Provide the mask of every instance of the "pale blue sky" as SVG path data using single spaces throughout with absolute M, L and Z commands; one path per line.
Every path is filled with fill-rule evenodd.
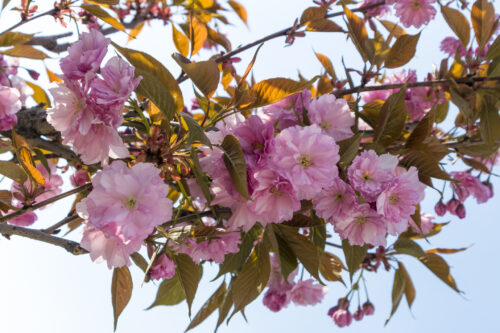
M 478 205 L 472 200 L 467 203 L 467 218 L 463 220 L 448 216 L 437 221 L 451 221 L 442 234 L 430 239 L 432 243 L 424 247 L 461 247 L 475 244 L 464 253 L 446 256 L 458 285 L 466 293 L 461 297 L 435 277 L 415 259 L 408 257 L 404 261 L 417 290 L 417 296 L 411 313 L 403 300 L 399 310 L 385 329 L 384 322 L 389 314 L 393 273 L 367 274 L 370 296 L 376 308 L 375 315 L 342 330 L 349 332 L 466 332 L 480 328 L 482 332 L 500 332 L 498 321 L 500 292 L 497 286 L 499 271 L 496 253 L 500 224 L 497 207 L 500 202 L 497 196 L 486 204 Z M 112 332 L 113 324 L 110 296 L 111 272 L 105 265 L 92 263 L 88 256 L 73 257 L 63 250 L 46 244 L 14 237 L 9 241 L 0 238 L 0 332 L 13 333 Z M 254 68 L 256 80 L 279 76 L 296 77 L 297 69 L 306 77 L 316 75 L 321 68 L 314 56 L 313 50 L 329 56 L 334 62 L 338 75 L 342 77 L 341 56 L 345 59 L 347 66 L 357 67 L 361 60 L 341 34 L 311 33 L 307 38 L 298 39 L 293 46 L 284 48 L 283 38 L 271 41 L 262 48 Z M 296 307 L 292 305 L 278 313 L 272 313 L 264 307 L 259 299 L 246 308 L 248 324 L 238 315 L 233 318 L 228 327 L 222 326 L 219 332 L 326 332 L 340 330 L 325 313 L 346 292 L 341 284 L 329 284 L 330 290 L 322 304 L 314 307 Z M 141 287 L 141 271 L 131 266 L 135 285 L 132 299 L 120 318 L 117 333 L 152 331 L 175 333 L 183 331 L 189 322 L 186 303 L 171 307 L 158 307 L 152 310 L 144 311 L 152 302 L 156 293 L 156 287 L 152 282 Z M 233 48 L 290 25 L 312 1 L 298 0 L 240 0 L 249 10 L 249 30 L 237 19 L 233 18 L 234 26 L 227 29 Z M 440 17 L 438 22 L 433 22 L 423 31 L 416 56 L 408 66 L 417 68 L 421 79 L 444 55 L 437 49 L 441 39 L 453 34 Z M 146 28 L 138 41 L 130 42 L 128 47 L 145 50 L 164 63 L 176 75 L 179 71 L 170 56 L 175 50 L 170 42 L 171 30 L 155 24 L 152 28 Z M 193 308 L 195 313 L 221 282 L 208 283 L 215 275 L 217 267 L 206 265 L 203 282 L 200 286 Z M 64 217 L 71 202 L 67 200 L 40 213 L 36 227 L 48 225 Z M 54 32 L 52 18 L 48 18 L 28 27 L 33 31 Z M 431 212 L 437 199 L 436 193 L 427 191 L 422 211 Z M 211 332 L 215 326 L 216 314 L 192 332 Z M 245 66 L 253 55 L 253 51 L 247 51 L 240 66 Z M 190 85 L 185 83 L 186 105 L 192 93 Z M 3 14 L 0 24 L 0 30 L 9 25 Z M 498 193 L 500 186 L 500 180 L 492 178 Z M 124 43 L 126 36 L 115 35 L 117 41 Z M 79 241 L 79 231 L 71 236 Z M 8 184 L 4 181 L 0 186 L 3 190 Z M 54 62 L 47 62 L 55 71 Z

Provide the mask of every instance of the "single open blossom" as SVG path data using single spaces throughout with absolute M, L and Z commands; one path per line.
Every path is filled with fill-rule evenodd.
M 158 257 L 157 257 L 149 272 L 151 279 L 156 280 L 164 279 L 168 279 L 172 278 L 175 274 L 175 264 L 173 260 L 165 254 L 163 253 Z
M 246 162 L 253 167 L 261 167 L 265 165 L 273 148 L 274 142 L 274 128 L 272 123 L 268 122 L 263 122 L 260 117 L 253 115 L 240 124 L 234 131 L 235 136 L 237 137 L 244 153 Z
M 346 100 L 342 98 L 337 99 L 334 95 L 328 94 L 327 95 L 323 95 L 316 99 L 313 99 L 310 103 L 308 111 L 308 116 L 311 122 L 311 123 L 319 125 L 323 130 L 337 141 L 347 139 L 353 135 L 351 128 L 355 122 L 354 116 L 349 107 Z
M 388 153 L 380 156 L 379 156 L 372 150 L 364 151 L 354 159 L 352 164 L 348 170 L 348 176 L 352 186 L 356 190 L 368 201 L 371 202 L 375 201 L 384 188 L 395 176 L 395 169 L 398 163 L 398 158 Z
M 263 113 L 269 117 L 272 123 L 276 123 L 276 127 L 279 131 L 289 127 L 299 125 L 299 120 L 302 121 L 304 110 L 307 110 L 309 106 L 311 98 L 311 93 L 308 89 L 301 92 L 288 97 L 278 102 L 268 106 L 263 109 Z
M 451 57 L 455 57 L 457 50 L 462 57 L 466 55 L 466 51 L 461 42 L 457 38 L 453 37 L 446 37 L 441 41 L 440 46 L 440 50 L 445 53 L 449 55 Z
M 91 181 L 90 180 L 89 172 L 86 170 L 81 169 L 83 170 L 76 170 L 74 174 L 70 176 L 70 179 L 72 186 L 77 187 L 83 185 L 89 181 Z
M 283 308 L 287 306 L 290 302 L 288 295 L 286 293 L 275 290 L 274 290 L 269 289 L 266 293 L 263 299 L 263 304 L 272 311 L 274 312 L 278 312 Z
M 300 200 L 296 197 L 291 183 L 284 177 L 275 171 L 270 169 L 263 169 L 255 173 L 255 178 L 258 179 L 258 185 L 254 190 L 252 196 L 252 202 L 249 204 L 254 213 L 258 215 L 259 221 L 264 224 L 272 222 L 277 223 L 289 220 L 293 217 L 294 211 L 300 210 Z
M 328 287 L 319 284 L 315 284 L 313 279 L 309 279 L 304 281 L 298 281 L 292 288 L 290 292 L 290 298 L 293 303 L 297 305 L 314 305 L 320 303 L 323 299 L 324 295 L 328 292 Z
M 138 85 L 142 78 L 140 77 L 135 78 L 134 72 L 134 68 L 122 59 L 116 56 L 111 58 L 101 70 L 102 79 L 98 78 L 92 81 L 91 87 L 96 98 L 96 102 L 100 104 L 119 104 L 121 107 L 126 102 L 130 95 Z
M 353 189 L 340 178 L 336 178 L 332 186 L 321 191 L 313 200 L 313 205 L 317 215 L 322 218 L 330 222 L 347 217 L 350 213 L 358 204 L 358 199 Z
M 490 188 L 486 185 L 480 182 L 478 178 L 473 176 L 469 173 L 462 171 L 458 172 L 451 172 L 450 174 L 454 180 L 459 181 L 451 185 L 460 202 L 464 203 L 463 202 L 471 195 L 476 198 L 478 203 L 483 203 L 487 201 L 492 197 L 492 193 Z
M 366 244 L 370 244 L 376 246 L 386 246 L 386 240 L 385 236 L 387 228 L 380 215 L 367 204 L 362 204 L 357 206 L 348 217 L 338 221 L 334 225 L 335 229 L 343 239 L 348 239 L 350 244 L 362 246 Z
M 223 229 L 218 229 L 221 233 L 207 240 L 198 241 L 194 239 L 187 239 L 185 244 L 175 246 L 178 252 L 184 253 L 190 256 L 195 263 L 199 263 L 203 260 L 209 260 L 220 264 L 224 262 L 225 255 L 229 253 L 235 253 L 239 252 L 239 244 L 241 241 L 241 236 L 239 232 L 227 232 Z
M 18 226 L 29 226 L 33 224 L 37 219 L 37 216 L 35 212 L 28 212 L 18 217 L 8 220 L 7 223 Z M 17 208 L 22 208 L 22 203 L 18 203 L 13 205 Z M 15 212 L 15 210 L 10 210 L 5 214 L 7 215 Z
M 98 72 L 100 65 L 106 54 L 108 46 L 111 40 L 107 38 L 99 31 L 93 28 L 90 32 L 81 34 L 81 39 L 77 42 L 68 48 L 68 56 L 62 59 L 60 66 L 66 78 L 74 80 L 81 79 L 86 77 L 95 75 Z
M 148 163 L 137 163 L 131 169 L 123 161 L 115 161 L 111 165 L 104 167 L 103 171 L 97 173 L 92 182 L 93 188 L 90 194 L 77 205 L 76 209 L 79 215 L 86 220 L 87 226 L 81 246 L 90 251 L 92 260 L 101 257 L 108 261 L 108 266 L 119 267 L 114 263 L 119 262 L 125 264 L 130 262 L 116 259 L 120 255 L 114 253 L 124 254 L 133 249 L 137 251 L 144 239 L 153 231 L 154 227 L 171 219 L 173 202 L 166 197 L 169 191 L 168 187 L 159 176 L 160 170 Z M 103 245 L 107 249 L 103 255 Z
M 333 139 L 327 135 L 323 134 L 320 127 L 315 125 L 305 127 L 295 126 L 286 129 L 276 136 L 276 149 L 272 160 L 279 172 L 289 179 L 299 199 L 310 199 L 321 191 L 322 188 L 331 186 L 338 175 L 338 170 L 336 164 L 339 160 L 338 152 L 339 148 Z
M 125 240 L 118 234 L 116 232 L 112 226 L 99 229 L 95 228 L 91 223 L 86 222 L 83 237 L 80 243 L 81 247 L 89 251 L 89 254 L 92 260 L 98 263 L 106 260 L 108 268 L 127 266 L 131 264 L 130 259 L 130 255 L 140 249 L 143 240 Z
M 0 86 L 0 130 L 4 131 L 9 130 L 17 123 L 17 118 L 16 114 L 21 108 L 20 94 L 17 89 L 4 86 Z
M 418 172 L 415 167 L 411 167 L 408 171 L 398 176 L 391 181 L 378 197 L 376 203 L 378 214 L 383 215 L 387 225 L 388 232 L 392 235 L 396 235 L 407 230 L 409 220 L 411 220 L 411 215 L 415 213 L 415 206 L 424 199 L 425 186 L 418 180 Z
M 423 25 L 428 24 L 432 20 L 433 20 L 436 14 L 436 10 L 433 6 L 434 0 L 399 0 L 395 2 L 395 14 L 400 20 L 402 24 L 406 27 L 414 26 L 415 28 L 419 28 Z
M 352 322 L 352 315 L 349 311 L 348 309 L 340 307 L 341 306 L 335 306 L 329 310 L 328 315 L 333 319 L 335 323 L 338 327 L 342 327 L 349 326 Z

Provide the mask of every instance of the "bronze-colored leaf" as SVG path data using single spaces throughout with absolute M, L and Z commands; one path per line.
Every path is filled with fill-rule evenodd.
M 185 293 L 186 299 L 188 306 L 188 310 L 190 316 L 191 314 L 191 306 L 195 296 L 201 276 L 201 266 L 197 265 L 193 261 L 189 256 L 185 254 L 180 253 L 173 257 L 176 267 L 176 272 L 179 278 L 180 283 Z
M 340 258 L 333 254 L 328 252 L 324 252 L 321 259 L 320 270 L 322 276 L 328 281 L 342 281 L 342 276 L 341 271 L 346 269 Z
M 485 0 L 477 0 L 472 7 L 471 12 L 471 19 L 477 42 L 482 49 L 490 38 L 494 31 L 496 26 L 495 9 L 492 3 Z
M 348 21 L 348 25 L 349 33 L 351 38 L 362 58 L 365 63 L 368 59 L 368 53 L 366 47 L 366 42 L 368 39 L 368 34 L 363 20 L 352 12 L 348 8 L 344 6 L 344 11 Z
M 131 297 L 133 285 L 131 276 L 129 270 L 126 266 L 115 268 L 113 272 L 111 292 L 112 294 L 112 302 L 114 317 L 114 329 L 116 332 L 118 318 L 128 303 Z
M 301 16 L 300 20 L 300 24 L 303 25 L 307 24 L 309 22 L 325 18 L 327 11 L 328 7 L 326 6 L 323 6 L 319 7 L 310 7 L 304 10 L 304 11 Z
M 414 301 L 416 292 L 412 281 L 404 265 L 400 262 L 398 262 L 398 266 L 402 273 L 405 281 L 404 286 L 405 284 L 404 292 L 409 308 L 411 308 Z
M 374 132 L 374 141 L 387 145 L 400 137 L 407 117 L 405 101 L 405 86 L 400 91 L 391 95 L 385 102 L 381 109 L 378 122 Z
M 416 47 L 420 36 L 420 33 L 416 35 L 403 35 L 399 37 L 391 48 L 386 57 L 385 62 L 385 67 L 390 68 L 397 68 L 402 66 L 408 63 L 414 56 L 416 51 Z
M 308 31 L 325 32 L 342 32 L 344 31 L 339 25 L 332 21 L 327 19 L 318 19 L 308 23 L 306 30 Z
M 32 98 L 36 101 L 35 102 L 39 104 L 43 104 L 44 109 L 45 108 L 51 108 L 51 103 L 49 98 L 46 92 L 39 86 L 31 82 L 27 81 L 26 80 L 26 84 L 33 89 L 34 94 L 33 92 Z
M 470 27 L 469 23 L 463 14 L 459 11 L 455 9 L 445 6 L 441 6 L 441 11 L 447 23 L 457 36 L 461 42 L 464 47 L 467 47 L 470 39 Z
M 41 60 L 49 58 L 50 57 L 43 52 L 37 49 L 30 45 L 16 45 L 16 46 L 10 49 L 0 52 L 2 54 L 7 55 L 13 57 L 29 58 L 30 59 Z
M 112 17 L 109 13 L 104 10 L 99 6 L 90 4 L 84 4 L 80 6 L 82 7 L 81 8 L 87 11 L 94 16 L 98 18 L 106 23 L 110 25 L 114 28 L 121 31 L 125 32 L 125 28 L 122 23 L 121 23 L 116 19 Z
M 182 302 L 186 297 L 185 293 L 177 273 L 171 279 L 167 279 L 163 280 L 158 288 L 157 294 L 155 300 L 147 309 L 148 310 L 152 308 L 160 305 L 164 305 L 169 306 L 178 304 Z
M 180 31 L 176 29 L 175 25 L 172 24 L 172 28 L 173 40 L 175 46 L 179 53 L 183 55 L 185 57 L 187 57 L 189 53 L 189 40 L 186 35 L 185 35 Z
M 0 47 L 12 46 L 15 45 L 22 44 L 26 43 L 32 39 L 34 35 L 32 34 L 26 34 L 18 32 L 7 32 L 0 35 Z
M 323 66 L 326 71 L 331 77 L 332 79 L 336 80 L 336 74 L 332 63 L 328 57 L 320 53 L 315 53 L 315 54 L 317 58 Z
M 451 275 L 449 266 L 444 259 L 440 256 L 434 253 L 429 253 L 424 257 L 419 260 L 440 279 L 457 292 L 460 292 L 453 277 Z
M 342 240 L 342 246 L 346 262 L 348 269 L 350 275 L 351 281 L 354 274 L 359 268 L 365 257 L 368 247 L 367 245 L 363 246 L 351 245 L 348 240 Z
M 174 54 L 173 57 L 174 59 L 193 82 L 198 89 L 208 98 L 212 97 L 216 90 L 220 79 L 220 72 L 217 63 L 213 60 L 204 61 L 196 62 L 191 62 L 186 58 L 179 54 Z
M 189 325 L 186 329 L 186 332 L 192 329 L 200 324 L 214 312 L 222 303 L 224 299 L 226 292 L 226 284 L 224 281 L 221 285 L 203 305 L 196 315 L 191 321 Z
M 16 164 L 12 162 L 6 161 L 0 161 L 0 174 L 18 183 L 23 183 L 27 180 L 27 176 L 24 170 Z
M 250 199 L 248 191 L 247 176 L 247 171 L 246 164 L 243 152 L 239 142 L 237 138 L 233 135 L 229 134 L 224 139 L 221 145 L 221 147 L 224 152 L 224 162 L 227 169 L 230 175 L 234 185 L 240 195 L 241 195 L 245 198 Z
M 192 56 L 196 54 L 200 51 L 204 44 L 208 36 L 207 26 L 202 22 L 195 18 L 192 18 L 189 30 L 189 35 L 191 43 L 191 54 Z M 192 36 L 190 35 L 192 30 Z
M 387 320 L 386 319 L 385 326 L 389 322 L 393 315 L 396 311 L 399 305 L 403 295 L 405 291 L 405 284 L 406 282 L 404 274 L 402 270 L 398 268 L 395 273 L 394 278 L 392 293 L 392 307 L 390 315 Z
M 239 3 L 233 0 L 228 0 L 228 3 L 235 12 L 241 19 L 246 25 L 247 23 L 247 12 L 244 6 L 243 6 Z

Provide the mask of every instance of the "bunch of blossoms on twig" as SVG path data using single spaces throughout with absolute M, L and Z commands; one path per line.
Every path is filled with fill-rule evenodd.
M 80 155 L 83 162 L 87 164 L 100 162 L 107 165 L 109 157 L 116 158 L 123 158 L 128 156 L 129 152 L 119 135 L 117 130 L 123 121 L 123 112 L 124 104 L 142 79 L 134 76 L 134 68 L 117 56 L 111 58 L 105 66 L 101 68 L 101 63 L 107 52 L 107 48 L 110 40 L 106 38 L 98 31 L 94 29 L 87 33 L 83 33 L 80 40 L 68 49 L 68 55 L 61 60 L 61 68 L 64 74 L 64 83 L 49 90 L 54 98 L 54 108 L 49 110 L 47 119 L 52 126 L 61 133 L 65 144 L 72 144 L 75 152 Z

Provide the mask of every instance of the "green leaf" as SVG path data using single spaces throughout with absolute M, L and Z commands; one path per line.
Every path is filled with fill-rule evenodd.
M 98 18 L 106 23 L 110 25 L 114 28 L 123 32 L 126 30 L 122 23 L 121 23 L 116 19 L 114 18 L 107 12 L 100 7 L 96 5 L 88 4 L 84 4 L 80 7 L 85 10 L 94 16 Z
M 188 134 L 188 144 L 192 144 L 193 142 L 197 141 L 206 145 L 210 147 L 212 147 L 212 145 L 210 141 L 206 135 L 203 129 L 194 118 L 192 118 L 189 114 L 185 113 L 181 113 L 181 115 L 183 119 L 186 123 L 188 128 L 189 133 Z
M 342 246 L 346 262 L 348 269 L 350 275 L 351 281 L 354 274 L 359 268 L 365 257 L 368 247 L 367 245 L 362 246 L 352 245 L 345 238 L 342 242 Z
M 385 325 L 389 322 L 393 315 L 396 311 L 400 303 L 402 297 L 405 291 L 405 282 L 406 282 L 404 274 L 402 270 L 401 269 L 397 269 L 395 273 L 394 278 L 392 294 L 392 306 L 391 313 L 388 319 L 386 320 Z
M 480 98 L 480 125 L 479 123 L 481 137 L 488 145 L 493 145 L 500 136 L 500 117 L 499 110 L 496 103 L 497 101 L 494 97 L 484 94 L 479 94 L 477 98 Z
M 425 256 L 427 254 L 423 250 L 417 243 L 412 240 L 408 238 L 405 238 L 399 237 L 395 243 L 393 245 L 396 252 L 400 254 L 405 254 L 413 256 L 417 258 L 420 258 Z
M 316 246 L 306 237 L 298 233 L 296 229 L 285 225 L 279 224 L 275 224 L 276 227 L 287 244 L 292 250 L 308 272 L 320 282 L 319 272 L 319 268 L 320 260 Z
M 464 47 L 467 47 L 470 39 L 470 26 L 468 21 L 463 14 L 459 11 L 455 9 L 443 6 L 441 6 L 441 11 L 446 21 L 450 27 L 457 36 L 461 42 Z
M 420 33 L 416 35 L 403 35 L 399 37 L 391 48 L 385 59 L 385 68 L 397 68 L 402 66 L 408 63 L 414 56 L 416 51 L 416 47 L 420 36 Z
M 210 202 L 212 198 L 209 187 L 210 184 L 208 179 L 205 173 L 204 173 L 200 164 L 196 150 L 194 148 L 191 150 L 191 154 L 190 156 L 193 163 L 193 167 L 192 170 L 195 176 L 195 179 L 198 186 L 199 186 L 207 201 L 208 202 Z
M 231 292 L 234 305 L 233 314 L 241 310 L 258 297 L 267 285 L 270 273 L 270 263 L 268 250 L 264 247 L 263 243 L 259 243 L 255 248 L 240 272 L 234 279 L 231 284 Z
M 374 132 L 374 142 L 380 142 L 385 145 L 389 144 L 400 137 L 407 117 L 405 102 L 405 86 L 400 91 L 391 95 L 384 104 L 380 112 L 378 124 Z
M 176 271 L 178 275 L 180 283 L 185 293 L 186 299 L 188 306 L 189 311 L 189 315 L 191 315 L 191 306 L 195 296 L 201 276 L 201 266 L 195 264 L 189 256 L 185 254 L 179 253 L 174 257 L 174 261 L 176 265 Z
M 172 55 L 173 58 L 186 74 L 193 82 L 198 89 L 208 98 L 212 97 L 216 90 L 220 79 L 220 72 L 217 63 L 213 60 L 204 61 L 196 62 L 192 62 L 180 54 L 176 53 L 177 54 Z
M 230 175 L 234 185 L 239 194 L 245 198 L 250 199 L 248 191 L 246 162 L 244 156 L 242 149 L 238 140 L 234 135 L 230 134 L 226 135 L 221 145 L 221 147 L 224 152 L 224 162 L 227 169 Z
M 226 293 L 226 284 L 224 281 L 221 285 L 204 304 L 202 307 L 191 321 L 189 325 L 185 331 L 188 331 L 197 326 L 201 323 L 212 314 L 215 310 L 219 308 L 223 301 Z
M 167 116 L 167 120 L 171 120 L 176 112 L 182 112 L 184 105 L 182 93 L 177 82 L 170 72 L 157 60 L 151 56 L 143 52 L 121 47 L 114 43 L 111 44 L 135 67 L 136 74 L 144 76 L 138 88 L 141 94 L 151 99 L 155 105 L 161 109 L 163 113 Z M 154 80 L 150 84 L 148 80 Z
M 433 128 L 435 119 L 436 109 L 432 108 L 417 125 L 410 135 L 405 146 L 407 148 L 411 148 L 417 146 L 421 143 L 426 139 L 427 139 Z
M 232 273 L 237 274 L 241 269 L 244 263 L 245 263 L 253 248 L 253 245 L 255 241 L 260 234 L 260 229 L 258 226 L 254 226 L 250 231 L 243 235 L 242 240 L 239 246 L 239 251 L 236 253 L 230 253 L 225 256 L 225 260 L 220 266 L 218 274 L 214 280 L 227 273 Z
M 309 230 L 310 235 L 309 236 L 311 240 L 311 241 L 316 247 L 320 257 L 324 251 L 324 247 L 325 249 L 327 235 L 326 224 L 320 224 L 320 225 L 312 227 Z
M 363 135 L 362 131 L 358 133 L 351 137 L 347 139 L 336 142 L 339 146 L 340 150 L 339 151 L 340 159 L 339 163 L 342 165 L 347 167 L 350 164 L 357 154 L 360 146 L 360 142 Z
M 135 252 L 130 256 L 133 262 L 144 272 L 146 272 L 147 271 L 148 263 L 144 258 L 142 255 L 137 252 Z
M 0 35 L 0 47 L 13 46 L 13 45 L 22 44 L 26 43 L 32 39 L 34 35 L 32 34 L 26 34 L 18 32 L 7 32 Z
M 405 281 L 405 287 L 404 292 L 409 308 L 411 308 L 415 298 L 415 289 L 412 281 L 403 263 L 399 262 L 398 261 L 398 266 L 402 273 Z
M 0 161 L 0 174 L 16 182 L 21 184 L 25 182 L 26 181 L 28 176 L 22 168 L 16 164 L 12 162 L 6 161 Z
M 147 309 L 147 310 L 160 305 L 164 305 L 169 306 L 178 304 L 182 302 L 186 297 L 185 293 L 179 278 L 178 273 L 170 279 L 166 279 L 162 281 L 158 289 L 155 301 Z
M 422 175 L 439 179 L 447 180 L 451 180 L 450 176 L 444 171 L 440 168 L 439 163 L 442 157 L 442 154 L 437 154 L 437 157 L 431 154 L 424 151 L 412 151 L 401 160 L 400 164 L 408 168 L 411 166 L 415 166 L 419 172 L 419 176 Z
M 231 286 L 230 286 L 224 296 L 221 304 L 218 309 L 219 315 L 216 326 L 216 331 L 217 329 L 222 323 L 228 315 L 230 310 L 234 304 L 233 301 L 231 290 Z
M 324 252 L 321 260 L 320 271 L 322 276 L 328 281 L 339 281 L 343 282 L 341 273 L 342 269 L 346 269 L 340 258 L 333 254 L 328 252 Z
M 487 59 L 492 60 L 500 56 L 500 37 L 499 35 L 488 49 L 486 56 Z
M 112 279 L 112 285 L 111 289 L 112 297 L 112 302 L 114 318 L 114 329 L 116 332 L 118 318 L 128 303 L 131 297 L 132 293 L 133 285 L 131 276 L 128 267 L 124 266 L 122 267 L 118 267 L 114 269 Z
M 297 257 L 293 251 L 288 245 L 284 239 L 279 235 L 279 231 L 275 224 L 267 224 L 265 232 L 265 237 L 270 241 L 272 248 L 280 262 L 281 272 L 285 280 L 288 281 L 288 277 L 290 273 L 294 271 L 298 267 Z
M 442 257 L 434 253 L 427 253 L 425 257 L 420 258 L 420 261 L 440 279 L 457 292 L 460 292 L 453 277 L 451 276 L 450 271 L 450 267 Z

